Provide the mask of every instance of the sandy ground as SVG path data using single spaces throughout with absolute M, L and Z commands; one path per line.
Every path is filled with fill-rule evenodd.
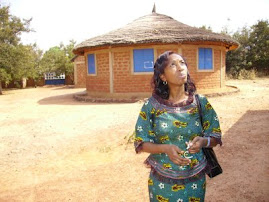
M 0 97 L 0 201 L 94 201 L 141 202 L 148 201 L 147 184 L 149 170 L 142 164 L 148 154 L 135 154 L 132 144 L 127 144 L 127 139 L 132 133 L 142 102 L 123 104 L 94 104 L 75 101 L 72 97 L 74 93 L 82 92 L 86 89 L 77 89 L 62 87 L 39 88 L 5 91 L 5 95 Z M 211 202 L 268 201 L 269 189 L 269 87 L 269 78 L 239 81 L 231 80 L 226 84 L 237 86 L 241 91 L 236 94 L 208 98 L 219 115 L 223 132 L 223 147 L 216 147 L 216 152 L 225 173 L 207 181 L 206 201 Z

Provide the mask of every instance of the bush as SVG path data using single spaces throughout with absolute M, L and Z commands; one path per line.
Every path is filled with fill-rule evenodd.
M 255 69 L 248 70 L 244 69 L 242 69 L 240 71 L 239 70 L 238 79 L 248 79 L 253 80 L 257 77 L 256 76 L 257 73 Z
M 231 69 L 227 74 L 227 78 L 230 79 L 251 79 L 251 80 L 255 79 L 258 74 L 256 70 L 254 69 L 246 70 L 248 69 L 241 69 L 238 67 L 234 67 L 236 68 L 231 68 Z
M 21 88 L 21 84 L 17 81 L 15 81 L 14 84 L 15 88 Z

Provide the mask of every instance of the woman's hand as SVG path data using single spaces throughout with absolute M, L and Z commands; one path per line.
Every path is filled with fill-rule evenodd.
M 166 145 L 165 146 L 165 150 L 164 150 L 165 152 L 173 163 L 174 163 L 181 166 L 190 165 L 188 164 L 192 161 L 190 159 L 181 157 L 183 155 L 184 151 L 183 151 L 178 147 L 176 145 L 168 144 Z
M 203 147 L 206 145 L 207 145 L 207 139 L 202 137 L 196 136 L 198 137 L 196 137 L 189 143 L 190 147 L 188 150 L 190 154 L 198 153 L 201 149 Z

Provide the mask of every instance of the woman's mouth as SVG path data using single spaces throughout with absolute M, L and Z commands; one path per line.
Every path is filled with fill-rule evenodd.
M 179 76 L 180 79 L 185 79 L 186 77 L 186 75 L 182 75 L 184 74 L 180 75 Z

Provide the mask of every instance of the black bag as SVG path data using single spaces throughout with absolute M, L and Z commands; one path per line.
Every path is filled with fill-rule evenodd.
M 217 158 L 213 149 L 214 148 L 202 148 L 203 151 L 205 155 L 207 162 L 206 174 L 211 178 L 212 178 L 222 173 L 223 172 L 221 167 L 219 163 L 218 162 Z M 200 119 L 202 125 L 203 127 L 203 122 L 202 118 L 203 116 L 200 102 L 197 94 L 196 93 L 195 97 L 199 113 Z M 202 131 L 203 137 L 204 135 L 204 131 Z

